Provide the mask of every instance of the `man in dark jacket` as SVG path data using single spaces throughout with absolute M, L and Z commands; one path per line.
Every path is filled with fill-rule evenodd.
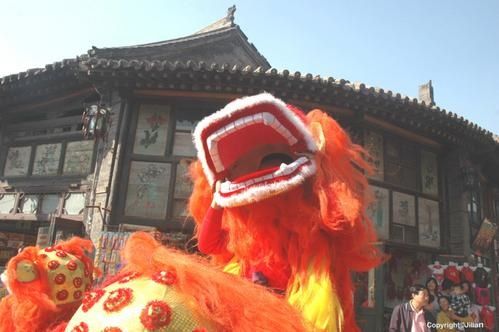
M 416 285 L 410 287 L 411 298 L 408 302 L 397 305 L 392 312 L 389 328 L 389 332 L 431 332 L 435 331 L 435 319 L 431 313 L 423 308 L 428 304 L 429 296 L 428 290 L 424 286 L 416 284 Z

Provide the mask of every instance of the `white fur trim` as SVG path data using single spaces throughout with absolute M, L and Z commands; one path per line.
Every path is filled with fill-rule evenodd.
M 10 289 L 7 274 L 5 270 L 0 276 L 0 279 L 2 283 L 3 283 L 9 294 L 11 294 L 12 293 Z
M 215 175 L 210 168 L 208 164 L 201 137 L 203 130 L 213 123 L 221 120 L 225 118 L 229 118 L 241 111 L 250 107 L 262 104 L 271 104 L 277 107 L 295 127 L 302 135 L 305 140 L 309 152 L 313 152 L 317 151 L 317 147 L 313 138 L 303 121 L 291 111 L 283 101 L 266 92 L 257 95 L 240 98 L 233 101 L 228 104 L 222 109 L 206 117 L 198 123 L 194 131 L 193 136 L 194 144 L 198 153 L 198 158 L 202 165 L 205 175 L 212 186 L 215 180 Z
M 303 183 L 308 178 L 316 173 L 316 165 L 313 159 L 309 165 L 302 166 L 300 172 L 288 179 L 268 184 L 256 185 L 243 190 L 239 193 L 226 197 L 221 196 L 219 193 L 215 193 L 215 202 L 222 207 L 233 207 L 251 204 L 276 195 L 294 188 Z

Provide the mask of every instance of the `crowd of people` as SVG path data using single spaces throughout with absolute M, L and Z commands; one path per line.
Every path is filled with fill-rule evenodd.
M 393 309 L 389 327 L 389 332 L 415 332 L 438 331 L 447 332 L 470 331 L 492 331 L 489 324 L 483 324 L 489 317 L 480 317 L 480 311 L 478 306 L 474 305 L 472 290 L 470 283 L 466 280 L 459 283 L 455 283 L 445 278 L 440 285 L 435 278 L 432 277 L 427 280 L 425 285 L 415 284 L 408 289 L 411 297 L 409 301 L 398 305 Z

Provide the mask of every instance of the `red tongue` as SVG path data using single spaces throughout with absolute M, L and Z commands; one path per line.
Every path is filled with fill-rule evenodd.
M 279 166 L 275 166 L 269 168 L 255 171 L 255 172 L 243 175 L 232 181 L 235 184 L 247 181 L 248 180 L 270 174 L 274 172 L 280 168 Z

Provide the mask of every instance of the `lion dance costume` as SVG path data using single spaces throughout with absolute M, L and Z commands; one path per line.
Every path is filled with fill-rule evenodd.
M 56 325 L 69 320 L 81 304 L 85 292 L 90 290 L 94 271 L 92 261 L 85 252 L 90 252 L 93 248 L 91 241 L 75 237 L 68 241 L 43 249 L 36 247 L 27 247 L 9 261 L 4 280 L 10 294 L 3 298 L 0 304 L 0 332 L 26 332 L 51 331 Z
M 163 246 L 147 233 L 134 233 L 126 243 L 122 256 L 124 266 L 120 273 L 82 295 L 78 291 L 90 284 L 91 264 L 80 251 L 72 252 L 63 246 L 41 250 L 30 248 L 10 261 L 8 273 L 9 285 L 12 293 L 0 305 L 0 331 L 30 332 L 47 330 L 73 332 L 101 331 L 108 332 L 145 332 L 190 331 L 195 332 L 358 331 L 354 316 L 351 271 L 366 271 L 380 262 L 382 256 L 371 243 L 377 239 L 365 211 L 369 198 L 364 171 L 369 168 L 362 148 L 352 143 L 348 136 L 334 120 L 318 110 L 307 115 L 267 93 L 232 101 L 225 108 L 200 121 L 194 134 L 199 160 L 190 167 L 195 186 L 188 206 L 197 224 L 196 233 L 201 251 L 212 256 L 214 262 L 222 264 L 224 272 L 199 255 L 188 255 Z M 68 275 L 75 265 L 82 271 L 82 276 Z M 67 319 L 79 302 L 68 302 L 81 299 L 81 305 L 71 319 Z M 72 305 L 65 315 L 64 305 Z
M 368 183 L 364 173 L 370 169 L 364 150 L 360 146 L 353 144 L 346 133 L 337 122 L 321 111 L 315 110 L 305 115 L 300 110 L 266 93 L 233 101 L 221 110 L 203 119 L 195 129 L 194 138 L 199 160 L 191 167 L 194 189 L 190 201 L 190 210 L 198 225 L 197 234 L 200 250 L 226 266 L 225 270 L 264 284 L 284 295 L 288 302 L 300 311 L 313 331 L 358 331 L 353 308 L 353 287 L 350 275 L 351 271 L 366 271 L 380 263 L 382 256 L 372 244 L 376 239 L 375 231 L 365 212 L 370 200 Z M 219 209 L 210 208 L 213 199 Z

